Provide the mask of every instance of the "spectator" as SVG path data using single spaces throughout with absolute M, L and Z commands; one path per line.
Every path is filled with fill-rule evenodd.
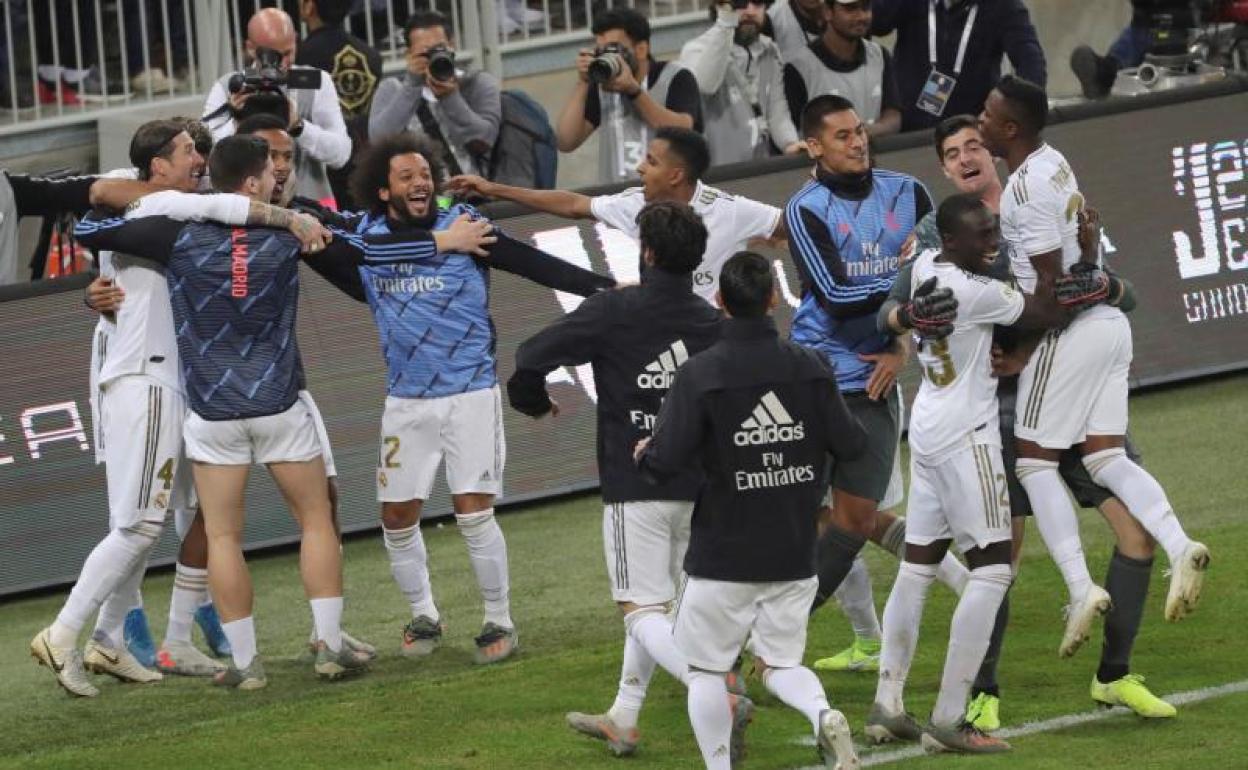
M 408 42 L 407 71 L 403 76 L 387 79 L 380 84 L 369 122 L 369 134 L 374 140 L 409 131 L 436 141 L 443 147 L 443 160 L 449 175 L 487 173 L 487 160 L 498 136 L 501 120 L 501 91 L 498 79 L 489 72 L 468 72 L 455 66 L 453 34 L 450 21 L 437 11 L 423 11 L 412 14 L 405 27 Z
M 352 0 L 302 0 L 299 10 L 300 18 L 307 30 L 307 35 L 301 43 L 295 60 L 297 64 L 316 68 L 328 73 L 338 95 L 338 101 L 356 153 L 366 145 L 370 107 L 383 74 L 381 54 L 361 39 L 347 32 L 342 25 Z M 350 161 L 341 168 L 328 170 L 328 178 L 335 198 L 342 207 L 352 209 L 348 180 L 354 164 Z
M 1120 69 L 1139 66 L 1147 53 L 1170 55 L 1186 53 L 1187 29 L 1195 25 L 1190 0 L 1132 0 L 1133 13 L 1130 25 L 1123 29 L 1105 56 L 1098 56 L 1090 46 L 1080 44 L 1071 54 L 1070 65 L 1080 82 L 1084 98 L 1099 99 L 1108 95 Z
M 326 168 L 341 168 L 350 158 L 352 147 L 333 82 L 319 70 L 293 65 L 297 49 L 297 36 L 290 16 L 277 8 L 264 8 L 254 13 L 247 25 L 246 53 L 249 64 L 256 62 L 257 51 L 262 48 L 278 52 L 281 56 L 280 69 L 285 75 L 296 69 L 320 73 L 318 88 L 281 89 L 280 94 L 245 87 L 232 95 L 227 88 L 231 75 L 224 76 L 215 83 L 206 100 L 203 119 L 217 141 L 235 133 L 236 121 L 255 113 L 268 112 L 287 118 L 287 133 L 296 139 L 299 151 L 297 163 L 298 194 L 333 206 L 334 200 L 326 175 Z
M 877 43 L 865 39 L 871 27 L 871 0 L 827 0 L 824 9 L 824 26 L 822 35 L 807 47 L 795 53 L 786 65 L 784 75 L 785 92 L 793 123 L 798 124 L 805 105 L 813 98 L 829 94 L 844 97 L 854 104 L 855 111 L 867 126 L 867 133 L 872 137 L 896 133 L 901 127 L 900 101 L 890 54 Z
M 642 160 L 653 131 L 666 126 L 702 131 L 701 98 L 694 75 L 677 62 L 659 62 L 650 55 L 650 26 L 644 15 L 631 8 L 617 7 L 598 14 L 592 27 L 596 49 L 580 49 L 576 62 L 579 78 L 558 120 L 556 134 L 559 151 L 573 152 L 601 126 L 606 126 L 599 139 L 599 182 L 606 183 L 638 178 L 636 169 Z M 602 52 L 619 58 L 623 64 L 613 78 L 597 85 L 590 82 L 589 65 Z
M 823 29 L 823 14 L 824 0 L 779 0 L 768 9 L 768 17 L 771 27 L 771 35 L 779 48 L 783 61 L 787 61 L 819 38 Z
M 182 4 L 178 2 L 153 2 L 149 0 L 124 0 L 119 18 L 125 29 L 127 69 L 130 76 L 130 86 L 137 96 L 146 96 L 150 87 L 152 96 L 158 96 L 182 89 L 185 83 L 174 74 L 175 67 L 185 70 L 187 63 L 187 25 Z M 166 25 L 169 33 L 168 45 L 165 40 Z
M 874 0 L 871 35 L 880 36 L 896 32 L 895 56 L 896 78 L 902 105 L 902 131 L 933 127 L 943 115 L 978 114 L 995 83 L 1000 79 L 1002 58 L 1008 55 L 1012 68 L 1019 76 L 1043 86 L 1046 82 L 1045 56 L 1023 0 L 929 0 Z M 928 40 L 935 38 L 934 51 Z
M 680 60 L 694 74 L 703 96 L 703 115 L 712 164 L 719 165 L 769 156 L 779 149 L 788 154 L 799 152 L 803 147 L 789 113 L 782 82 L 782 61 L 776 44 L 761 32 L 766 20 L 765 0 L 736 0 L 736 4 L 724 2 L 710 9 L 714 23 L 708 31 L 683 45 Z

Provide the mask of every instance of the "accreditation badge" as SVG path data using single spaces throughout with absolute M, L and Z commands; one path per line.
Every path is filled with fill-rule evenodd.
M 933 67 L 917 99 L 917 107 L 921 110 L 937 117 L 942 116 L 946 108 L 948 101 L 957 82 L 956 78 Z

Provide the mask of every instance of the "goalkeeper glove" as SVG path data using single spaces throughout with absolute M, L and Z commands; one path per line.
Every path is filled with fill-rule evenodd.
M 951 290 L 946 287 L 937 288 L 937 278 L 931 277 L 920 285 L 915 291 L 911 300 L 898 307 L 897 320 L 903 328 L 912 329 L 920 337 L 934 339 L 943 339 L 953 332 L 958 303 Z

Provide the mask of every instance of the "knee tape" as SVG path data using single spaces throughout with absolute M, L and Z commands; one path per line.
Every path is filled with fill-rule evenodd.
M 1026 478 L 1035 474 L 1052 471 L 1057 473 L 1059 466 L 1058 462 L 1033 458 L 1020 458 L 1016 460 L 1015 468 L 1015 472 L 1021 484 Z
M 983 581 L 1003 586 L 1006 590 L 1013 582 L 1013 571 L 1009 564 L 989 564 L 970 570 L 970 579 Z
M 1102 472 L 1110 465 L 1119 459 L 1126 457 L 1125 449 L 1121 447 L 1115 447 L 1099 451 L 1083 456 L 1082 461 L 1093 481 L 1102 486 L 1106 485 L 1101 477 Z

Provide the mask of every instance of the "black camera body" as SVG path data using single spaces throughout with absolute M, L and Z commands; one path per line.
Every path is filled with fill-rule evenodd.
M 281 52 L 260 46 L 256 52 L 255 62 L 242 72 L 233 73 L 227 81 L 227 89 L 233 95 L 241 92 L 252 93 L 280 93 L 285 89 L 315 90 L 321 87 L 321 70 L 306 68 L 287 70 L 283 69 Z
M 611 82 L 623 72 L 625 68 L 635 72 L 637 68 L 637 61 L 632 51 L 619 43 L 609 43 L 595 49 L 593 58 L 588 67 L 587 75 L 591 83 L 601 85 Z
M 428 78 L 439 81 L 448 81 L 455 78 L 456 72 L 455 52 L 443 43 L 429 48 L 424 54 L 428 61 Z

